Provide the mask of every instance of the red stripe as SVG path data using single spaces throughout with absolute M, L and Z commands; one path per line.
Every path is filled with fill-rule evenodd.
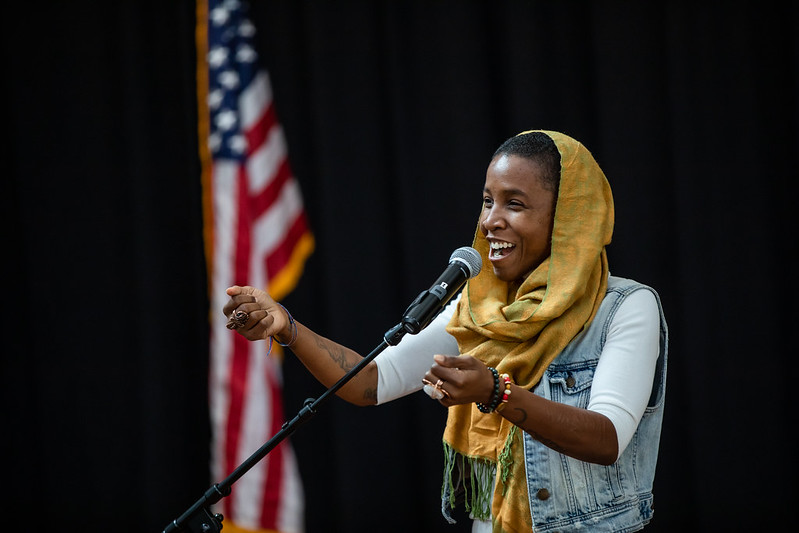
M 267 211 L 277 199 L 284 186 L 293 177 L 286 157 L 282 157 L 275 175 L 264 190 L 250 200 L 250 207 L 256 218 Z M 264 112 L 245 134 L 249 151 L 248 156 L 264 145 L 269 134 L 274 128 L 278 128 L 274 107 L 270 102 Z
M 240 285 L 244 285 L 248 284 L 250 274 L 249 269 L 250 261 L 252 230 L 252 220 L 261 214 L 257 211 L 253 211 L 252 206 L 248 192 L 248 175 L 245 165 L 240 165 L 238 173 L 238 198 L 237 202 L 238 208 L 238 217 L 235 242 L 236 244 L 234 270 L 234 283 Z
M 244 406 L 247 391 L 248 357 L 250 342 L 241 335 L 235 335 L 232 350 L 230 366 L 229 404 L 225 434 L 224 459 L 224 469 L 227 476 L 238 466 L 238 452 Z M 234 260 L 235 284 L 245 284 L 249 276 L 251 229 L 251 217 L 247 205 L 247 176 L 244 167 L 240 167 L 237 179 L 238 185 L 238 216 L 235 240 L 236 246 Z M 223 500 L 224 506 L 224 513 L 231 515 L 229 498 Z
M 276 116 L 272 102 L 270 101 L 266 108 L 256 122 L 254 122 L 251 128 L 244 132 L 247 142 L 248 150 L 247 155 L 248 157 L 266 142 L 266 138 L 273 127 L 277 125 Z
M 285 234 L 283 239 L 265 259 L 267 272 L 274 273 L 279 272 L 288 265 L 294 248 L 304 233 L 308 232 L 309 228 L 305 212 L 301 211 Z
M 277 200 L 284 186 L 293 178 L 287 158 L 283 158 L 280 163 L 275 176 L 265 188 L 257 195 L 250 198 L 250 209 L 259 216 L 269 210 Z
M 284 448 L 288 441 L 284 441 L 271 451 L 267 465 L 265 483 L 261 506 L 261 528 L 277 530 L 278 511 L 280 507 L 281 493 L 283 480 L 284 460 Z M 280 386 L 272 374 L 267 369 L 264 378 L 267 382 L 270 399 L 272 426 L 269 434 L 273 435 L 280 431 L 284 418 Z

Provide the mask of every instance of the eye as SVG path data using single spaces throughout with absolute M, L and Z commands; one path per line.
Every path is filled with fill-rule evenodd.
M 493 205 L 493 199 L 487 196 L 486 195 L 483 199 L 483 202 L 484 206 L 489 207 L 492 205 Z

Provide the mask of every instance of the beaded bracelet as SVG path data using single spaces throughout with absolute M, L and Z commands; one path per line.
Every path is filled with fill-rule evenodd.
M 511 393 L 512 392 L 510 387 L 512 382 L 508 374 L 503 374 L 499 377 L 504 383 L 504 390 L 501 397 L 500 402 L 495 409 L 496 412 L 500 412 L 504 408 L 508 401 Z
M 484 413 L 492 413 L 500 401 L 500 380 L 498 371 L 492 367 L 487 367 L 491 372 L 493 376 L 494 382 L 494 389 L 492 395 L 491 400 L 488 406 L 486 406 L 479 402 L 475 402 L 479 410 Z

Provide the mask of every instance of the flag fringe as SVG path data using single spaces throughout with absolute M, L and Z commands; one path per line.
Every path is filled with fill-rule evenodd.
M 209 293 L 212 292 L 214 245 L 214 220 L 211 178 L 212 159 L 208 143 L 210 131 L 210 115 L 208 107 L 208 96 L 209 76 L 207 63 L 208 43 L 208 7 L 207 0 L 196 0 L 196 28 L 195 32 L 197 69 L 196 74 L 198 123 L 198 151 L 200 163 L 202 206 L 204 226 L 203 231 L 206 264 Z
M 315 241 L 312 234 L 307 230 L 300 238 L 294 247 L 286 266 L 276 273 L 270 281 L 268 289 L 271 297 L 276 301 L 280 301 L 295 288 L 304 269 L 304 264 L 307 258 L 313 253 L 315 246 Z

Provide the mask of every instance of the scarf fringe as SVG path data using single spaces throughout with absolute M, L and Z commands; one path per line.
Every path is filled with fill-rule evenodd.
M 512 445 L 518 429 L 517 425 L 512 425 L 503 448 L 498 457 L 498 461 L 500 469 L 500 480 L 502 484 L 502 497 L 506 496 L 509 485 L 508 481 L 512 475 L 512 470 L 514 462 L 514 458 L 512 450 Z
M 493 497 L 498 467 L 500 472 L 499 479 L 503 486 L 502 491 L 503 498 L 507 491 L 514 461 L 512 450 L 512 444 L 518 428 L 513 424 L 496 463 L 483 457 L 465 456 L 457 451 L 444 440 L 443 444 L 445 460 L 444 465 L 444 478 L 442 486 L 442 502 L 446 501 L 451 509 L 455 507 L 457 490 L 462 484 L 464 491 L 464 504 L 472 519 L 490 520 Z M 456 466 L 459 466 L 459 475 L 456 481 L 453 476 Z M 468 480 L 463 480 L 463 473 L 468 473 Z
M 471 517 L 476 519 L 487 520 L 491 519 L 491 505 L 493 497 L 493 487 L 496 474 L 496 464 L 481 457 L 468 457 L 461 454 L 451 447 L 448 443 L 444 442 L 445 465 L 444 470 L 444 482 L 442 488 L 442 501 L 447 501 L 450 508 L 454 508 L 456 503 L 456 490 L 462 486 L 464 491 L 464 504 Z M 453 475 L 457 465 L 459 469 L 459 475 L 457 481 Z M 463 473 L 468 473 L 468 479 L 463 479 Z

